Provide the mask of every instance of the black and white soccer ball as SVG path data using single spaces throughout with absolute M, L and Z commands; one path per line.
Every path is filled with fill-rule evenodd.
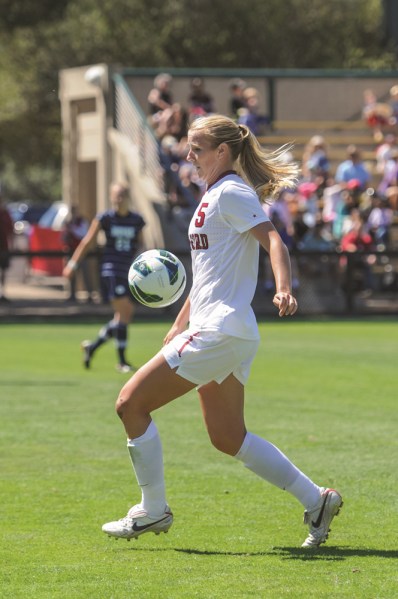
M 186 271 L 181 261 L 173 254 L 167 250 L 159 249 L 153 249 L 140 254 L 134 261 L 129 269 L 128 278 L 129 287 L 134 298 L 142 304 L 148 307 L 155 308 L 162 308 L 171 305 L 179 299 L 185 290 L 186 284 Z

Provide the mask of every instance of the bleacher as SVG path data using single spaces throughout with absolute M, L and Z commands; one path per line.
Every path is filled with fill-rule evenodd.
M 362 157 L 374 178 L 374 185 L 379 181 L 375 168 L 376 163 L 375 152 L 376 147 L 371 130 L 367 127 L 365 122 L 361 120 L 349 121 L 320 121 L 312 120 L 282 121 L 276 120 L 267 134 L 258 138 L 260 142 L 265 148 L 273 150 L 285 144 L 293 144 L 292 152 L 294 159 L 300 162 L 306 145 L 313 135 L 322 135 L 326 140 L 328 157 L 330 161 L 332 174 L 334 173 L 339 163 L 346 159 L 346 149 L 348 145 L 354 144 L 360 149 Z

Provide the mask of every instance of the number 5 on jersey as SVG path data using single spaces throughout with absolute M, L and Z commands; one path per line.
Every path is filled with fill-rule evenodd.
M 195 225 L 198 229 L 199 228 L 203 227 L 206 215 L 204 209 L 208 207 L 208 203 L 206 202 L 202 202 L 199 208 L 197 213 L 197 217 L 195 220 Z

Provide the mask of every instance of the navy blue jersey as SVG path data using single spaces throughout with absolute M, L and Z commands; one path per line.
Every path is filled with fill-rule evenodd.
M 101 275 L 106 277 L 113 276 L 126 278 L 130 267 L 138 248 L 138 237 L 139 233 L 145 225 L 145 221 L 138 213 L 130 212 L 125 216 L 121 216 L 114 210 L 109 210 L 96 216 L 106 237 L 106 242 L 103 253 L 101 267 Z

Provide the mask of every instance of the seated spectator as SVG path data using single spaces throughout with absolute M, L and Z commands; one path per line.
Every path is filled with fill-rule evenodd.
M 159 112 L 154 124 L 154 129 L 159 141 L 166 137 L 170 136 L 175 139 L 176 143 L 182 142 L 181 146 L 185 148 L 187 138 L 188 124 L 188 115 L 186 110 L 178 103 L 174 103 L 174 104 L 160 113 Z
M 374 242 L 379 250 L 385 249 L 388 246 L 390 229 L 393 219 L 393 212 L 389 205 L 388 200 L 374 193 L 372 203 L 372 207 L 368 216 L 366 225 L 368 231 L 372 237 Z
M 329 176 L 330 166 L 329 160 L 327 156 L 326 143 L 324 138 L 319 135 L 314 135 L 309 141 L 304 150 L 302 161 L 302 173 L 304 178 L 309 181 L 314 181 L 317 185 L 318 189 L 323 189 Z
M 358 180 L 360 184 L 360 188 L 363 192 L 367 186 L 371 178 L 371 175 L 362 160 L 359 149 L 355 145 L 351 144 L 347 148 L 347 159 L 338 165 L 335 178 L 337 183 L 347 183 L 352 180 Z
M 215 111 L 212 97 L 205 89 L 205 84 L 202 78 L 196 77 L 191 80 L 190 88 L 191 86 L 191 91 L 188 97 L 188 109 L 191 120 L 192 119 L 212 113 Z
M 330 232 L 323 222 L 322 220 L 318 220 L 313 228 L 312 227 L 307 231 L 298 245 L 298 248 L 302 250 L 313 251 L 331 251 L 335 249 L 336 245 Z
M 244 89 L 243 96 L 245 103 L 245 107 L 238 109 L 238 123 L 248 126 L 251 131 L 257 136 L 265 134 L 266 129 L 270 122 L 270 118 L 266 115 L 260 114 L 259 109 L 259 93 L 257 89 L 252 87 Z
M 383 140 L 383 128 L 388 125 L 392 114 L 391 106 L 388 104 L 379 102 L 373 90 L 368 89 L 364 91 L 364 100 L 362 114 L 364 119 L 367 124 L 373 131 L 374 140 L 378 143 Z
M 154 86 L 149 93 L 148 98 L 149 110 L 149 114 L 153 116 L 157 113 L 171 107 L 173 101 L 171 92 L 172 76 L 166 73 L 161 73 L 155 77 L 153 84 Z
M 391 114 L 390 123 L 395 126 L 398 125 L 398 85 L 394 85 L 390 90 L 390 98 L 389 103 L 391 110 Z
M 305 181 L 299 184 L 297 189 L 301 202 L 301 206 L 304 211 L 303 218 L 308 227 L 313 227 L 317 221 L 319 216 L 320 206 L 318 191 L 318 187 L 315 182 Z
M 230 115 L 234 120 L 238 119 L 239 110 L 246 107 L 246 102 L 244 96 L 244 91 L 247 87 L 245 82 L 243 80 L 238 78 L 234 78 L 229 82 L 230 98 L 229 103 Z
M 377 147 L 376 152 L 376 169 L 377 173 L 384 175 L 387 167 L 388 169 L 388 164 L 391 160 L 391 152 L 396 148 L 396 136 L 391 133 L 386 135 L 382 143 Z
M 338 184 L 333 181 L 330 181 L 330 185 L 326 186 L 323 192 L 322 199 L 322 219 L 325 224 L 328 224 L 330 230 L 333 231 L 333 224 L 337 218 L 338 206 L 342 204 L 342 186 Z
M 365 217 L 358 211 L 360 210 L 354 209 L 351 214 L 352 225 L 349 231 L 345 233 L 342 237 L 340 245 L 342 251 L 353 252 L 369 250 L 374 248 L 374 243 L 372 237 L 367 230 Z
M 354 179 L 348 182 L 349 183 L 341 188 L 340 201 L 336 206 L 336 216 L 333 223 L 332 232 L 334 237 L 337 241 L 341 239 L 344 234 L 351 230 L 352 226 L 351 215 L 354 210 L 358 210 L 360 205 L 361 195 L 360 185 L 359 181 Z
M 275 228 L 278 232 L 289 251 L 293 249 L 294 245 L 294 230 L 288 208 L 286 204 L 286 195 L 290 192 L 282 192 L 277 200 L 271 206 L 263 204 L 263 209 L 268 215 Z M 275 281 L 273 276 L 268 254 L 261 247 L 260 254 L 260 269 L 262 272 L 261 278 L 263 279 L 262 285 L 263 289 L 266 293 L 275 292 Z M 298 270 L 296 258 L 291 255 L 292 283 L 292 287 L 296 292 L 299 287 Z
M 372 269 L 372 265 L 375 261 L 375 255 L 367 255 L 365 256 L 360 256 L 355 260 L 353 270 L 348 272 L 347 265 L 347 258 L 343 256 L 340 264 L 343 269 L 344 275 L 343 287 L 359 291 L 364 290 L 369 291 L 373 289 L 374 285 Z M 366 221 L 359 211 L 359 209 L 352 212 L 353 226 L 351 230 L 342 237 L 340 247 L 343 252 L 357 253 L 374 249 L 374 243 L 372 238 L 366 229 Z
M 380 196 L 384 196 L 388 199 L 390 206 L 394 211 L 398 211 L 398 149 L 391 150 L 390 159 L 386 167 L 383 178 L 379 185 L 377 190 Z
M 280 229 L 286 231 L 286 236 L 292 238 L 294 233 L 292 216 L 288 202 L 289 191 L 282 191 L 271 204 L 263 204 L 263 210 L 272 222 L 277 222 Z
M 193 195 L 197 203 L 199 203 L 201 198 L 206 190 L 206 186 L 204 182 L 200 179 L 195 168 L 192 164 L 187 162 L 182 162 L 179 168 L 179 175 L 183 188 L 189 189 Z

